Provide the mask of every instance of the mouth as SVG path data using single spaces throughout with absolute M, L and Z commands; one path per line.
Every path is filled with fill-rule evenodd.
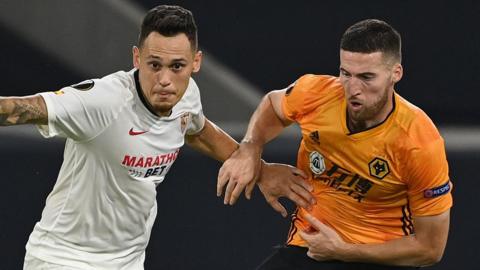
M 350 100 L 349 102 L 349 106 L 353 111 L 357 111 L 361 109 L 363 106 L 363 105 L 360 101 L 356 100 Z
M 155 91 L 154 94 L 155 95 L 161 99 L 165 99 L 170 97 L 175 96 L 175 92 L 173 91 L 165 90 L 161 90 L 159 91 Z

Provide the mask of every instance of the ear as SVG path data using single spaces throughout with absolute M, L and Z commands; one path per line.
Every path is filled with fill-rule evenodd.
M 195 73 L 199 71 L 200 69 L 203 55 L 202 51 L 197 51 L 195 54 L 193 62 L 193 73 Z
M 403 75 L 403 68 L 401 64 L 399 63 L 395 63 L 392 69 L 392 79 L 393 83 L 396 83 L 400 81 Z
M 132 54 L 133 66 L 138 69 L 139 69 L 140 63 L 140 51 L 138 47 L 134 46 L 133 46 L 132 50 Z

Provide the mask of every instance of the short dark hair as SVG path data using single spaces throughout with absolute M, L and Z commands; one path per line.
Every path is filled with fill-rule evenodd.
M 196 50 L 198 46 L 197 29 L 192 12 L 180 6 L 166 5 L 160 5 L 149 10 L 143 20 L 138 41 L 138 46 L 142 47 L 145 40 L 151 32 L 157 32 L 163 36 L 170 37 L 183 33 L 186 35 L 190 42 L 192 49 Z
M 401 63 L 401 36 L 395 29 L 386 22 L 376 19 L 367 19 L 356 23 L 348 28 L 343 35 L 341 39 L 340 46 L 342 50 L 353 52 L 366 53 L 381 52 L 392 57 Z

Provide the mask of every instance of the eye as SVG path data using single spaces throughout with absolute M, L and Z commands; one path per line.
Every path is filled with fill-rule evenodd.
M 345 77 L 350 77 L 351 75 L 346 71 L 342 69 L 341 68 L 340 73 L 341 75 Z
M 161 65 L 157 62 L 149 62 L 148 65 L 152 70 L 159 70 L 161 67 Z
M 370 81 L 374 79 L 375 77 L 371 75 L 360 75 L 359 78 L 364 81 Z
M 176 63 L 172 64 L 170 68 L 174 71 L 176 72 L 181 70 L 185 65 L 181 63 Z

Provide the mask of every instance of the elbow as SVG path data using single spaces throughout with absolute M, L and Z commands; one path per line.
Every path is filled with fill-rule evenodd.
M 443 249 L 430 249 L 430 250 L 423 252 L 423 253 L 421 257 L 421 263 L 417 266 L 428 266 L 433 265 L 441 261 L 444 251 Z
M 194 144 L 196 138 L 195 136 L 187 135 L 186 135 L 184 139 L 185 139 L 185 143 L 190 146 L 192 146 L 192 144 Z

